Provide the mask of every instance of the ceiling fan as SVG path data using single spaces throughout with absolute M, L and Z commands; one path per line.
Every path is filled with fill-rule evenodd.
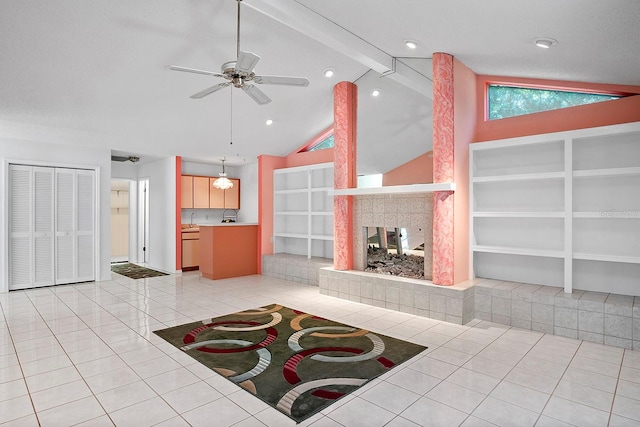
M 254 69 L 260 58 L 259 56 L 253 53 L 240 50 L 240 4 L 242 0 L 237 0 L 237 60 L 226 62 L 221 67 L 221 73 L 172 65 L 167 68 L 176 71 L 187 72 L 207 75 L 224 78 L 226 82 L 220 83 L 206 89 L 191 96 L 192 99 L 198 99 L 211 94 L 227 86 L 232 85 L 237 88 L 241 88 L 246 93 L 258 104 L 262 105 L 270 103 L 271 99 L 254 84 L 281 85 L 305 87 L 309 85 L 309 79 L 302 77 L 272 76 L 260 75 L 254 74 Z

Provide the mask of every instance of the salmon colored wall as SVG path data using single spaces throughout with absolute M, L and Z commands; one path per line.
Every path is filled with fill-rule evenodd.
M 302 166 L 329 162 L 333 162 L 334 158 L 334 148 L 329 148 L 316 151 L 306 152 L 298 153 L 300 152 L 295 152 L 288 155 L 285 159 L 286 163 L 285 167 L 289 167 Z
M 396 168 L 389 171 L 383 175 L 382 182 L 382 186 L 404 185 L 420 183 L 433 183 L 433 151 L 429 151 L 401 165 Z
M 630 94 L 640 94 L 640 86 L 613 85 L 532 79 L 520 79 L 490 76 L 477 76 L 476 93 L 477 110 L 476 115 L 477 126 L 473 141 L 477 142 L 586 128 L 640 121 L 640 96 L 630 96 L 616 100 L 508 118 L 495 120 L 485 120 L 487 108 L 486 103 L 486 86 L 491 83 L 499 83 L 538 86 L 567 90 Z
M 469 279 L 469 247 L 470 243 L 469 226 L 469 145 L 473 139 L 476 126 L 476 74 L 461 62 L 454 58 L 454 180 L 456 187 L 454 198 L 454 283 L 459 283 Z
M 176 181 L 176 189 L 175 193 L 176 199 L 175 203 L 176 205 L 176 252 L 176 269 L 177 271 L 182 269 L 182 265 L 181 262 L 182 258 L 182 254 L 181 215 L 181 174 L 181 156 L 175 156 L 176 166 Z

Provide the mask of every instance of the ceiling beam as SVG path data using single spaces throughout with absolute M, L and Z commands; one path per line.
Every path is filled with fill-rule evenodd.
M 368 42 L 294 0 L 251 0 L 243 2 L 245 5 L 347 56 L 382 75 L 395 81 L 432 99 L 433 95 L 433 85 L 431 80 L 412 68 L 407 66 Z

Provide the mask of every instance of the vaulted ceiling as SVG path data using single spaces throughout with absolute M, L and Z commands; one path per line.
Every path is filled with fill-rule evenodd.
M 332 88 L 337 81 L 352 81 L 359 86 L 358 173 L 385 172 L 431 148 L 431 57 L 434 52 L 449 52 L 478 74 L 640 85 L 640 2 L 628 0 L 448 1 L 422 0 L 243 0 L 241 20 L 241 49 L 258 54 L 261 58 L 255 70 L 259 74 L 309 77 L 309 87 L 260 86 L 273 102 L 260 107 L 239 89 L 226 88 L 197 101 L 188 97 L 219 82 L 216 77 L 170 71 L 165 67 L 172 64 L 218 72 L 222 63 L 236 59 L 236 0 L 0 0 L 0 137 L 106 147 L 119 154 L 134 154 L 145 160 L 177 154 L 188 160 L 215 163 L 225 156 L 231 165 L 253 162 L 259 154 L 286 155 L 332 124 Z M 532 43 L 538 37 L 554 38 L 559 44 L 545 51 Z M 403 42 L 408 38 L 418 42 L 417 50 L 409 50 Z M 321 74 L 328 66 L 336 70 L 330 80 Z M 370 98 L 371 88 L 381 89 L 380 97 Z M 231 110 L 233 114 L 233 145 L 231 141 Z M 264 125 L 270 117 L 274 125 Z

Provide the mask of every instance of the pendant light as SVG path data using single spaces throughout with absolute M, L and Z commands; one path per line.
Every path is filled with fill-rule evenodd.
M 225 158 L 221 159 L 222 163 L 222 171 L 223 172 L 219 173 L 219 177 L 212 183 L 213 187 L 218 189 L 225 190 L 229 189 L 233 187 L 233 183 L 227 176 L 224 165 L 225 159 L 223 159 Z
M 225 158 L 222 158 L 222 171 L 219 176 L 212 184 L 213 187 L 218 189 L 225 190 L 229 189 L 233 187 L 233 182 L 227 178 L 227 175 L 225 171 Z M 230 145 L 234 144 L 233 143 L 233 91 L 231 91 L 230 104 Z

